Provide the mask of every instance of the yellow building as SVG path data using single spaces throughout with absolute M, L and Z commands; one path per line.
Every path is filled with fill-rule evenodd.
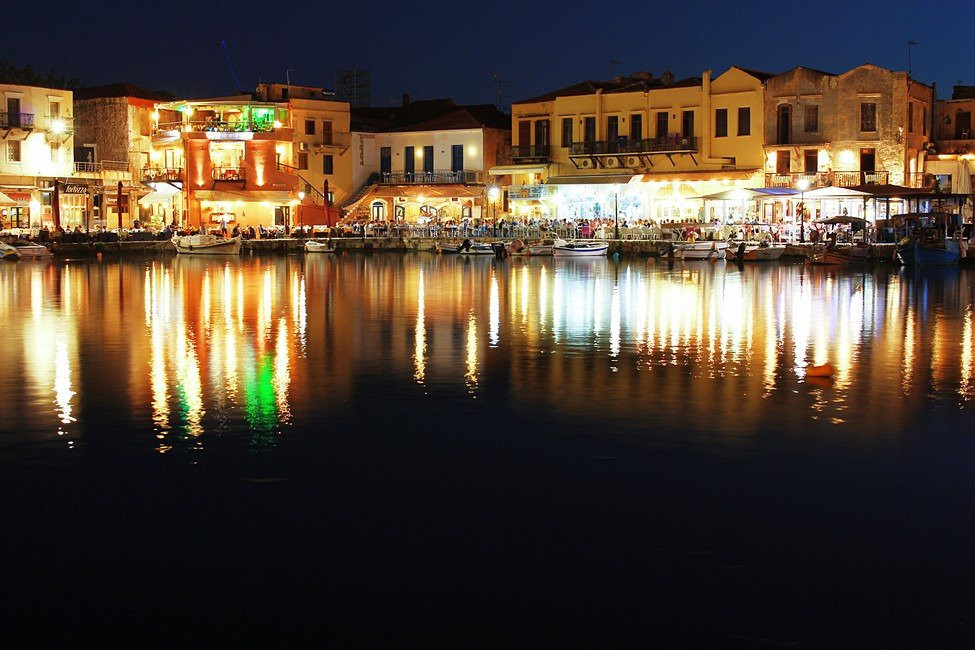
M 643 72 L 603 82 L 587 81 L 512 105 L 512 164 L 492 167 L 492 175 L 513 179 L 507 190 L 509 213 L 517 218 L 593 219 L 619 216 L 620 221 L 651 220 L 661 222 L 712 220 L 717 215 L 705 214 L 704 196 L 737 187 L 761 187 L 763 183 L 764 82 L 770 75 L 733 67 L 715 78 L 707 70 L 699 77 L 677 80 L 670 72 L 658 77 Z

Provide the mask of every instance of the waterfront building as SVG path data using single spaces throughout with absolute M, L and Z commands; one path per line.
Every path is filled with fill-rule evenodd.
M 54 228 L 57 223 L 65 227 L 84 226 L 91 209 L 87 179 L 72 180 L 74 139 L 73 94 L 71 90 L 0 83 L 0 223 L 0 229 Z
M 710 220 L 721 215 L 705 214 L 705 196 L 738 187 L 756 187 L 762 185 L 764 114 L 764 81 L 771 75 L 734 67 L 715 78 L 706 70 L 701 77 L 677 79 L 669 71 L 658 77 L 644 71 L 606 81 L 586 81 L 512 104 L 512 163 L 492 168 L 491 175 L 512 178 L 506 189 L 510 212 L 521 218 L 581 219 L 617 216 L 624 221 L 651 219 L 658 222 Z
M 975 112 L 975 86 L 955 86 L 950 99 L 938 99 L 935 103 L 934 135 L 935 141 L 928 151 L 925 169 L 931 176 L 937 190 L 944 193 L 963 195 L 968 195 L 968 200 L 962 209 L 968 223 L 972 222 L 972 190 L 971 177 L 975 172 L 975 131 L 973 131 L 972 116 Z
M 143 173 L 151 168 L 153 115 L 156 102 L 174 99 L 169 93 L 145 90 L 127 82 L 77 89 L 74 94 L 74 173 L 76 178 L 88 178 L 92 200 L 91 227 L 116 228 L 120 222 L 128 229 L 137 219 L 142 225 L 158 227 L 170 223 L 182 206 L 172 204 L 174 194 L 152 193 L 141 183 Z M 123 182 L 121 220 L 118 213 L 118 181 Z
M 459 105 L 449 99 L 412 101 L 405 94 L 401 106 L 376 108 L 357 108 L 352 110 L 353 194 L 342 206 L 345 213 L 353 217 L 381 220 L 402 220 L 421 223 L 435 219 L 459 221 L 463 219 L 494 216 L 486 209 L 490 201 L 485 187 L 485 171 L 504 159 L 510 146 L 510 118 L 492 105 Z

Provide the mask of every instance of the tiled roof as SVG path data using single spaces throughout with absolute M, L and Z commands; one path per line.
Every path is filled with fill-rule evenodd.
M 404 106 L 357 108 L 351 110 L 351 127 L 353 131 L 385 132 L 428 130 L 472 129 L 488 127 L 510 129 L 510 117 L 491 105 L 476 105 L 464 106 L 458 105 L 450 99 L 434 99 L 410 102 Z
M 85 99 L 119 97 L 131 97 L 143 99 L 169 101 L 175 99 L 173 95 L 165 91 L 152 91 L 144 89 L 129 83 L 124 82 L 76 89 L 73 94 L 75 99 Z

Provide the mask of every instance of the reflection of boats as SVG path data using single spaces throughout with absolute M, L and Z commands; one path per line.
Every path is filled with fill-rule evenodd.
M 727 259 L 747 261 L 771 261 L 778 260 L 784 252 L 786 247 L 784 244 L 771 244 L 764 241 L 758 244 L 754 244 L 742 242 L 736 246 L 733 242 L 726 248 L 725 253 Z
M 697 241 L 678 245 L 676 249 L 677 256 L 686 260 L 724 259 L 729 244 L 725 241 Z
M 178 236 L 174 237 L 172 241 L 178 253 L 183 254 L 214 254 L 235 255 L 239 254 L 241 246 L 240 237 L 226 238 L 208 234 L 198 234 L 200 235 Z
M 843 265 L 865 262 L 869 260 L 870 250 L 869 246 L 853 246 L 845 248 L 832 247 L 828 246 L 821 249 L 814 249 L 808 254 L 808 258 L 812 264 Z
M 43 245 L 26 242 L 20 243 L 18 240 L 13 246 L 17 251 L 21 258 L 48 258 L 53 256 L 52 251 Z
M 949 266 L 958 264 L 960 257 L 960 248 L 958 243 L 952 240 L 933 241 L 925 242 L 917 240 L 898 247 L 897 256 L 901 263 L 907 266 L 923 267 L 928 266 Z
M 10 261 L 17 261 L 21 256 L 16 247 L 11 246 L 0 241 L 0 257 L 5 260 Z
M 569 242 L 559 239 L 554 242 L 553 247 L 553 255 L 561 257 L 574 257 L 601 256 L 605 255 L 608 249 L 608 244 L 604 243 L 590 242 Z
M 305 252 L 312 253 L 335 253 L 335 246 L 329 242 L 322 242 L 311 240 L 306 240 L 304 247 Z

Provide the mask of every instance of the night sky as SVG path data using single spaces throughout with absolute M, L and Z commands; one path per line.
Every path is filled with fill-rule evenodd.
M 838 73 L 865 62 L 900 70 L 907 69 L 907 40 L 917 41 L 912 54 L 913 77 L 939 86 L 939 97 L 948 97 L 955 83 L 975 84 L 975 61 L 971 44 L 975 3 L 965 2 L 793 2 L 584 2 L 580 0 L 522 2 L 287 2 L 131 3 L 94 1 L 81 4 L 54 0 L 39 5 L 23 2 L 6 7 L 0 58 L 77 78 L 86 86 L 123 81 L 193 97 L 232 93 L 235 85 L 219 45 L 224 39 L 242 85 L 249 90 L 259 81 L 283 82 L 290 67 L 292 83 L 333 87 L 337 68 L 365 67 L 371 70 L 373 106 L 399 102 L 403 91 L 418 99 L 449 96 L 463 103 L 497 103 L 493 73 L 506 83 L 504 105 L 588 78 L 597 79 L 639 71 L 673 71 L 678 77 L 697 76 L 707 68 L 719 73 L 734 65 L 779 73 L 799 64 Z

